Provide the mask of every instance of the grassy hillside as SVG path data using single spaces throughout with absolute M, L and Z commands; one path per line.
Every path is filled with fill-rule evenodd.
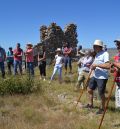
M 87 96 L 86 91 L 83 95 L 76 109 L 75 106 L 75 102 L 79 96 L 79 92 L 74 92 L 74 87 L 77 80 L 77 73 L 76 75 L 77 67 L 75 63 L 73 65 L 73 69 L 74 73 L 71 75 L 64 75 L 64 69 L 63 72 L 63 78 L 64 82 L 61 84 L 58 83 L 57 77 L 56 75 L 55 81 L 53 81 L 51 85 L 48 84 L 50 76 L 51 76 L 53 68 L 53 66 L 47 67 L 47 80 L 45 81 L 39 80 L 39 73 L 37 67 L 36 70 L 35 82 L 39 82 L 40 90 L 34 92 L 30 94 L 24 95 L 19 94 L 1 96 L 0 99 L 0 129 L 98 129 L 98 125 L 100 121 L 101 117 L 101 115 L 96 115 L 95 113 L 100 103 L 98 95 L 96 100 L 94 100 L 95 108 L 91 110 L 81 108 L 81 104 L 82 105 L 87 103 Z M 116 110 L 114 104 L 114 91 L 110 101 L 109 106 L 104 119 L 101 129 L 120 129 L 120 111 Z M 113 78 L 114 77 L 110 76 L 107 86 L 108 93 L 112 85 Z M 108 96 L 108 94 L 105 95 Z

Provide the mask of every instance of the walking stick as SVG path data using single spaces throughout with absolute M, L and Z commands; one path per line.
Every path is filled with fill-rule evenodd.
M 88 77 L 85 84 L 85 88 L 86 90 L 90 79 L 90 77 L 91 75 L 93 70 L 90 70 L 89 75 L 88 73 Z M 82 89 L 82 93 L 81 91 L 79 97 L 75 106 L 75 109 L 77 107 L 78 103 L 80 100 L 84 92 L 84 89 Z
M 114 78 L 113 84 L 110 91 L 107 101 L 105 107 L 105 109 L 102 116 L 98 129 L 101 129 L 101 126 L 106 112 L 110 99 L 110 98 L 112 94 L 113 89 L 115 84 L 115 80 L 117 75 L 117 72 Z

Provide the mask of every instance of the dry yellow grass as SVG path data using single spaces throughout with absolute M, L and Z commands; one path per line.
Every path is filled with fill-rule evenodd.
M 41 82 L 43 88 L 42 92 L 39 92 L 26 95 L 22 95 L 6 96 L 0 97 L 0 129 L 98 129 L 98 125 L 100 121 L 101 117 L 101 115 L 95 115 L 96 110 L 99 105 L 99 101 L 98 100 L 94 100 L 94 102 L 96 106 L 96 108 L 91 111 L 87 110 L 88 109 L 83 109 L 78 106 L 75 110 L 74 105 L 74 100 L 78 100 L 77 99 L 79 95 L 79 92 L 75 92 L 73 91 L 75 83 L 77 79 L 77 77 L 76 73 L 71 76 L 63 77 L 68 82 L 66 83 L 60 84 L 59 85 L 58 80 L 53 81 L 50 87 L 48 83 L 50 77 L 52 73 L 52 68 L 50 67 L 46 69 L 48 70 L 47 74 L 48 76 L 46 82 L 42 81 Z M 114 91 L 112 97 L 112 98 L 109 104 L 109 107 L 106 113 L 101 129 L 120 129 L 120 111 L 117 111 L 114 107 Z M 84 93 L 81 99 L 81 103 L 85 104 L 87 101 L 86 93 Z M 110 77 L 107 86 L 108 93 L 112 83 L 112 77 Z M 36 78 L 35 76 L 36 82 L 39 78 L 39 73 L 37 69 L 36 70 Z M 74 63 L 74 67 L 73 71 L 76 71 L 76 66 Z M 63 99 L 59 99 L 61 95 L 63 97 Z

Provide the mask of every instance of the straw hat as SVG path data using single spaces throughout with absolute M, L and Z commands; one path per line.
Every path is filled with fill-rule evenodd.
M 85 50 L 80 50 L 79 53 L 85 55 Z
M 95 40 L 93 44 L 93 45 L 98 46 L 104 47 L 103 46 L 103 41 L 99 40 Z
M 61 52 L 61 48 L 57 48 L 56 52 Z

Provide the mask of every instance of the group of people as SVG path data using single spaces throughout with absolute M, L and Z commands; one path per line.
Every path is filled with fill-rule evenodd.
M 13 67 L 14 75 L 18 74 L 18 69 L 19 67 L 19 72 L 22 76 L 22 57 L 24 53 L 25 55 L 27 63 L 27 67 L 29 67 L 30 72 L 31 70 L 32 75 L 34 75 L 33 64 L 33 53 L 32 44 L 27 44 L 27 47 L 25 52 L 23 52 L 23 51 L 20 46 L 20 43 L 17 43 L 16 47 L 13 51 L 12 47 L 9 47 L 9 51 L 6 53 L 4 49 L 0 46 L 0 68 L 2 73 L 2 77 L 5 78 L 5 69 L 4 62 L 6 61 L 8 69 L 8 74 L 12 74 L 12 69 Z
M 78 50 L 77 55 L 78 56 L 79 54 L 79 61 L 77 62 L 78 68 L 78 80 L 76 85 L 75 90 L 79 90 L 80 88 L 84 89 L 85 81 L 91 70 L 91 75 L 87 90 L 89 95 L 89 103 L 83 107 L 88 108 L 93 108 L 93 93 L 96 88 L 98 88 L 98 92 L 101 99 L 101 104 L 97 114 L 102 114 L 105 108 L 105 95 L 106 85 L 108 80 L 109 74 L 108 70 L 115 73 L 116 88 L 120 88 L 120 39 L 118 39 L 114 41 L 118 51 L 118 53 L 114 58 L 114 62 L 110 63 L 109 56 L 109 52 L 108 54 L 107 49 L 104 49 L 103 41 L 99 40 L 95 40 L 93 44 L 93 51 L 85 51 L 82 49 Z M 2 74 L 3 79 L 5 76 L 5 72 L 4 61 L 6 60 L 7 61 L 8 71 L 10 75 L 12 72 L 11 67 L 13 67 L 14 71 L 14 75 L 18 74 L 18 68 L 17 68 L 19 65 L 19 71 L 22 76 L 22 57 L 24 53 L 25 56 L 26 64 L 28 73 L 33 76 L 34 76 L 34 58 L 33 45 L 30 43 L 27 44 L 26 49 L 24 52 L 23 51 L 20 46 L 20 43 L 17 43 L 16 47 L 13 51 L 11 47 L 10 47 L 8 53 L 7 51 L 7 55 L 5 51 L 1 46 L 0 49 L 0 67 Z M 70 69 L 69 73 L 72 73 L 72 63 L 71 65 L 72 57 L 72 49 L 66 42 L 63 47 L 64 48 L 57 48 L 55 57 L 54 62 L 54 69 L 50 79 L 49 84 L 51 84 L 51 82 L 54 78 L 54 77 L 57 71 L 58 73 L 59 79 L 59 83 L 62 83 L 62 71 L 63 63 L 65 68 L 65 73 L 66 75 L 68 71 L 67 67 L 68 63 Z M 40 72 L 40 79 L 46 80 L 46 53 L 45 46 L 42 46 L 42 51 L 38 51 L 38 65 Z M 120 105 L 116 105 L 119 106 L 120 106 Z
M 81 87 L 82 88 L 83 88 L 86 77 L 87 79 L 88 73 L 92 73 L 89 81 L 87 90 L 89 95 L 89 100 L 88 104 L 87 104 L 82 107 L 92 109 L 93 107 L 93 94 L 95 89 L 98 88 L 98 93 L 101 100 L 100 108 L 99 109 L 96 113 L 97 114 L 101 114 L 104 112 L 105 108 L 105 96 L 106 86 L 108 79 L 109 75 L 109 71 L 107 70 L 110 70 L 110 72 L 114 73 L 116 85 L 116 91 L 120 90 L 120 39 L 118 39 L 114 41 L 114 42 L 117 48 L 118 52 L 118 53 L 114 58 L 114 62 L 110 62 L 109 58 L 109 54 L 107 51 L 107 49 L 104 50 L 104 48 L 103 41 L 99 40 L 95 40 L 95 41 L 93 44 L 93 48 L 95 55 L 93 54 L 86 54 L 84 50 L 83 52 L 82 50 L 78 52 L 80 54 L 80 58 L 78 62 L 78 82 L 76 86 L 77 89 Z M 119 107 L 120 109 L 120 93 L 118 92 L 116 92 L 117 95 L 115 95 L 116 103 L 116 107 Z
M 12 74 L 16 75 L 20 73 L 22 76 L 23 72 L 23 64 L 22 66 L 23 57 L 24 55 L 25 61 L 25 68 L 27 68 L 27 72 L 28 72 L 30 76 L 34 76 L 34 61 L 35 63 L 34 56 L 34 49 L 32 44 L 30 43 L 26 44 L 26 49 L 24 52 L 21 48 L 20 43 L 18 43 L 17 42 L 16 47 L 13 51 L 12 47 L 9 47 L 9 49 L 7 53 L 5 52 L 4 47 L 3 49 L 0 45 L 0 68 L 2 75 L 3 78 L 5 78 L 5 67 L 4 62 L 6 61 L 8 69 L 8 74 Z M 46 50 L 45 46 L 42 46 L 40 51 L 38 51 L 37 56 L 37 60 L 38 66 L 40 73 L 40 79 L 46 80 Z M 62 53 L 64 54 L 65 72 L 66 75 L 67 73 L 67 66 L 69 63 L 70 72 L 68 73 L 71 73 L 72 72 L 71 57 L 72 50 L 68 45 L 66 42 L 63 47 L 63 49 L 59 48 L 58 49 L 56 52 L 58 56 L 59 57 Z M 56 70 L 54 70 L 52 77 L 51 75 L 51 80 L 53 80 L 53 78 L 56 72 L 59 71 L 60 71 L 59 74 L 60 82 L 61 80 L 61 70 L 58 70 L 58 66 Z M 61 61 L 59 62 L 58 58 L 57 59 L 57 61 L 56 66 L 57 64 L 61 63 Z M 61 54 L 59 54 L 60 52 Z M 19 68 L 19 72 L 18 70 Z M 57 56 L 55 57 L 56 58 Z

